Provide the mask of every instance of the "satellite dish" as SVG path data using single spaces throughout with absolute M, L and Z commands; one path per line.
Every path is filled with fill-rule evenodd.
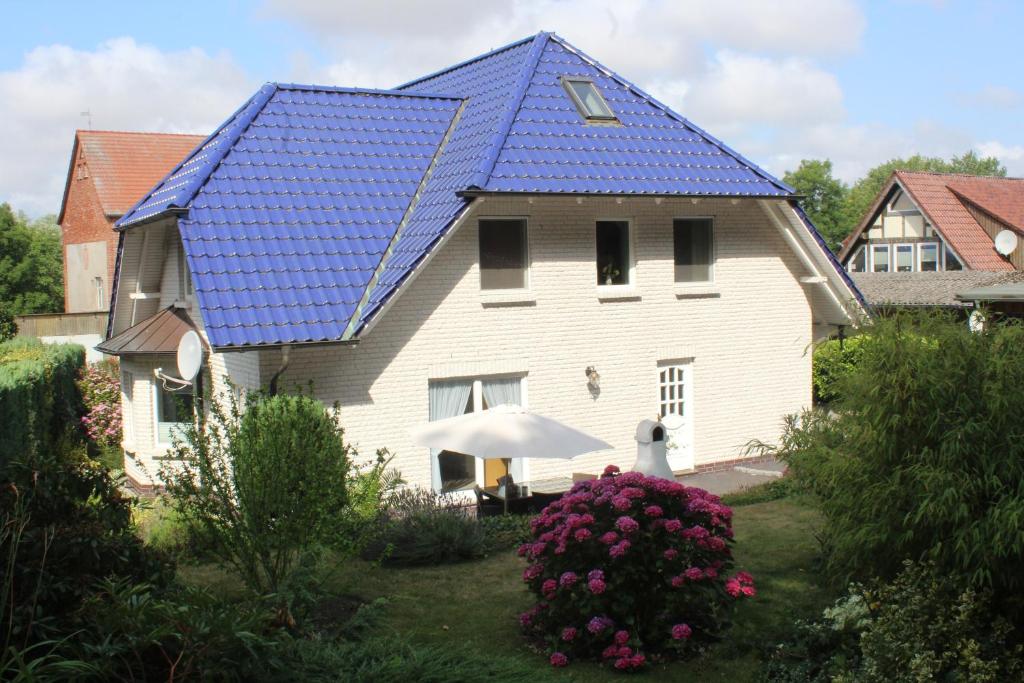
M 198 334 L 194 330 L 190 330 L 181 337 L 177 349 L 177 366 L 179 375 L 183 380 L 190 382 L 196 377 L 202 364 L 203 352 L 201 341 Z
M 1018 244 L 1018 237 L 1013 231 L 1005 229 L 999 232 L 995 237 L 994 243 L 997 252 L 1004 256 L 1009 256 L 1016 248 Z

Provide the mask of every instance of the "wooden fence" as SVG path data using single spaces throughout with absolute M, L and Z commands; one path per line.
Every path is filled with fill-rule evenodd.
M 104 310 L 99 312 L 38 314 L 15 316 L 19 336 L 46 337 L 58 337 L 97 334 L 101 337 L 105 335 L 107 320 L 107 314 Z

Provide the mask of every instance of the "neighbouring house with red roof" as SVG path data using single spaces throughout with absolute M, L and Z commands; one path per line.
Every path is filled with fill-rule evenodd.
M 138 132 L 77 130 L 75 136 L 58 222 L 62 228 L 65 290 L 65 313 L 104 311 L 108 310 L 117 251 L 118 234 L 113 230 L 114 222 L 125 213 L 203 140 L 204 136 Z
M 839 258 L 871 305 L 964 307 L 971 305 L 955 295 L 962 289 L 998 283 L 1016 271 L 1024 270 L 1024 247 L 1017 246 L 1002 253 L 996 247 L 996 236 L 1003 232 L 1010 233 L 1003 237 L 1012 245 L 1015 237 L 1024 236 L 1024 179 L 897 171 L 892 175 L 859 225 L 847 239 L 839 254 Z

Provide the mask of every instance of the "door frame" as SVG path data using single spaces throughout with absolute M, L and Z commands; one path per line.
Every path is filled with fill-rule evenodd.
M 682 358 L 658 361 L 656 369 L 657 405 L 657 413 L 660 420 L 664 404 L 670 401 L 662 401 L 660 392 L 662 387 L 661 373 L 672 367 L 682 373 L 683 394 L 682 398 L 685 413 L 684 418 L 683 436 L 689 445 L 688 452 L 682 463 L 675 463 L 671 462 L 672 452 L 667 454 L 670 459 L 669 466 L 674 470 L 683 470 L 687 471 L 695 469 L 696 461 L 695 441 L 694 437 L 695 431 L 694 374 L 694 358 Z

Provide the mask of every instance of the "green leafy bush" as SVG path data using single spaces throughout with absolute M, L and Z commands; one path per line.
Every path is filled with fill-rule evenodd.
M 964 681 L 986 683 L 1020 680 L 1024 677 L 1024 651 L 1009 621 L 993 617 L 992 594 L 961 588 L 955 579 L 938 573 L 933 566 L 908 563 L 892 583 L 874 582 L 869 586 L 856 585 L 816 622 L 799 624 L 797 635 L 774 652 L 762 678 L 777 683 L 924 683 L 932 681 Z
M 44 452 L 54 447 L 70 426 L 77 424 L 81 409 L 81 401 L 75 382 L 79 371 L 85 361 L 84 349 L 77 345 L 44 345 L 36 339 L 17 338 L 0 344 L 0 466 L 9 458 Z
M 92 680 L 148 680 L 177 681 L 196 680 L 251 681 L 264 677 L 267 671 L 282 666 L 276 656 L 288 636 L 270 625 L 269 610 L 257 603 L 225 601 L 202 589 L 175 586 L 170 589 L 160 589 L 145 583 L 134 584 L 123 579 L 102 581 L 80 610 L 80 632 L 65 650 L 69 659 L 90 662 Z
M 732 507 L 738 507 L 783 499 L 795 493 L 794 479 L 790 477 L 781 477 L 728 494 L 722 495 L 722 502 Z
M 813 349 L 812 378 L 815 402 L 823 404 L 831 403 L 840 397 L 843 382 L 856 368 L 860 358 L 864 337 L 858 336 L 843 340 L 833 339 L 822 342 Z
M 513 549 L 528 541 L 531 536 L 531 526 L 532 516 L 523 514 L 506 514 L 479 518 L 478 522 L 482 529 L 486 541 L 486 545 L 489 551 L 499 551 Z
M 376 521 L 374 531 L 362 554 L 365 559 L 379 561 L 385 566 L 401 566 L 434 565 L 466 561 L 484 556 L 487 549 L 484 531 L 472 513 L 462 506 L 452 496 L 422 489 L 405 489 L 394 494 Z
M 728 577 L 732 564 L 732 512 L 713 494 L 672 481 L 631 472 L 616 475 L 618 468 L 610 465 L 599 480 L 580 482 L 560 498 L 548 505 L 532 523 L 532 540 L 518 550 L 529 562 L 523 577 L 537 602 L 519 618 L 526 635 L 549 651 L 552 667 L 566 666 L 570 658 L 598 660 L 625 672 L 644 668 L 649 657 L 675 658 L 697 653 L 707 642 L 722 639 L 735 600 L 755 595 L 753 577 L 744 572 Z
M 965 324 L 948 315 L 933 314 L 880 320 L 863 343 L 857 369 L 844 384 L 847 390 L 828 415 L 813 411 L 790 423 L 775 453 L 787 462 L 796 481 L 817 495 L 826 520 L 824 538 L 829 567 L 839 579 L 893 578 L 905 559 L 933 561 L 941 572 L 958 577 L 964 587 L 996 590 L 1002 608 L 1024 615 L 1024 574 L 1019 569 L 1024 550 L 1024 426 L 1020 416 L 1020 394 L 1024 381 L 1024 327 L 1015 324 L 993 325 L 985 333 L 971 333 Z
M 0 303 L 0 343 L 13 339 L 18 334 L 18 327 L 15 321 L 14 316 L 10 310 L 5 306 Z
M 97 580 L 111 575 L 141 581 L 166 582 L 174 571 L 160 555 L 147 551 L 135 534 L 132 519 L 132 504 L 108 473 L 85 455 L 84 449 L 65 449 L 10 460 L 0 471 L 0 559 L 5 567 L 0 579 L 0 653 L 11 647 L 22 649 L 74 631 L 72 616 Z
M 206 400 L 210 416 L 201 423 L 188 425 L 172 448 L 179 462 L 164 468 L 161 473 L 169 494 L 198 547 L 207 548 L 223 564 L 237 571 L 246 585 L 259 594 L 277 593 L 283 588 L 302 554 L 313 552 L 339 538 L 341 514 L 347 504 L 346 487 L 352 450 L 343 441 L 341 428 L 323 404 L 308 396 L 252 396 L 243 415 L 231 391 L 226 406 L 215 400 Z

